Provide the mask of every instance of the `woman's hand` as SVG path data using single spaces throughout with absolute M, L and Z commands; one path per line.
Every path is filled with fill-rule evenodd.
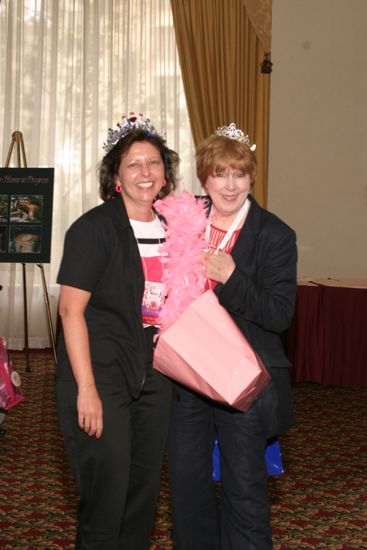
M 205 270 L 208 278 L 223 284 L 226 283 L 229 278 L 232 274 L 236 266 L 234 261 L 231 255 L 220 250 L 217 252 L 210 252 L 204 253 L 202 257 Z
M 101 437 L 103 428 L 103 415 L 102 404 L 96 388 L 90 353 L 89 338 L 87 326 L 85 319 L 84 312 L 91 295 L 89 292 L 76 288 L 61 284 L 59 304 L 59 311 L 62 322 L 66 347 L 68 355 L 76 382 L 78 387 L 77 408 L 78 418 L 78 425 L 90 436 Z
M 79 427 L 83 430 L 90 436 L 96 436 L 97 439 L 101 437 L 103 429 L 103 413 L 102 404 L 97 391 L 95 384 L 88 385 L 90 386 L 83 387 L 78 390 L 77 405 Z

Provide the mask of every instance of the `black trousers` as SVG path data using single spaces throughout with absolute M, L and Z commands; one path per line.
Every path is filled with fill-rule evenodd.
M 103 405 L 103 416 L 104 428 L 102 437 L 98 440 L 85 434 L 78 426 L 76 404 L 76 384 L 72 381 L 58 380 L 56 384 L 58 409 L 67 452 L 80 493 L 80 501 L 78 509 L 78 528 L 75 548 L 82 550 L 149 550 L 156 503 L 159 494 L 161 467 L 167 436 L 172 390 L 171 381 L 149 368 L 144 387 L 139 398 L 133 401 L 124 385 L 97 385 Z
M 267 488 L 268 479 L 264 456 L 267 439 L 267 429 L 264 411 L 268 411 L 271 398 L 271 387 L 258 399 L 248 412 L 243 413 L 215 404 L 180 386 L 175 386 L 168 446 L 170 488 L 172 501 L 174 533 L 177 550 L 268 550 L 272 548 L 272 540 L 270 522 L 270 512 Z M 218 502 L 212 477 L 212 453 L 215 430 L 218 434 L 221 456 L 221 496 Z

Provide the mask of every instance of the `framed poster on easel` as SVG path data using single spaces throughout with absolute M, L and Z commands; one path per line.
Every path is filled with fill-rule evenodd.
M 24 336 L 26 363 L 26 371 L 30 371 L 29 361 L 26 263 L 34 263 L 39 267 L 41 275 L 50 336 L 55 362 L 57 362 L 55 342 L 55 336 L 53 328 L 46 282 L 43 265 L 50 262 L 53 194 L 54 168 L 28 168 L 22 132 L 14 130 L 4 168 L 0 168 L 0 262 L 21 263 L 23 278 L 24 332 Z M 15 169 L 10 167 L 10 162 L 14 151 L 17 161 Z
M 50 263 L 53 194 L 54 174 L 54 168 L 0 168 L 0 262 L 23 263 Z

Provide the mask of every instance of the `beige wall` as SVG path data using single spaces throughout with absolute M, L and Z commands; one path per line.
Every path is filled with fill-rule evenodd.
M 367 0 L 273 0 L 272 60 L 274 65 L 271 81 L 270 150 L 268 208 L 289 223 L 297 231 L 299 254 L 298 276 L 311 276 L 345 278 L 367 278 Z

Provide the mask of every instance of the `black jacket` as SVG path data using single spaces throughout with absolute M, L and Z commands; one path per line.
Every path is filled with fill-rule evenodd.
M 126 383 L 132 396 L 139 396 L 145 376 L 146 364 L 146 347 L 141 315 L 141 305 L 144 288 L 144 279 L 138 247 L 123 202 L 119 197 L 110 200 L 91 210 L 75 221 L 66 233 L 64 251 L 57 282 L 91 292 L 91 296 L 85 311 L 94 376 L 97 382 L 113 384 Z M 70 363 L 67 355 L 63 335 L 61 331 L 58 347 L 57 377 L 68 379 L 73 378 Z
M 229 313 L 267 368 L 272 378 L 277 398 L 277 432 L 284 431 L 293 423 L 293 418 L 288 371 L 287 367 L 291 365 L 284 352 L 281 336 L 291 322 L 294 310 L 296 295 L 296 273 L 297 253 L 295 232 L 276 216 L 258 205 L 253 197 L 249 196 L 251 207 L 231 254 L 236 264 L 236 268 L 226 283 L 216 285 L 215 291 L 220 303 Z

